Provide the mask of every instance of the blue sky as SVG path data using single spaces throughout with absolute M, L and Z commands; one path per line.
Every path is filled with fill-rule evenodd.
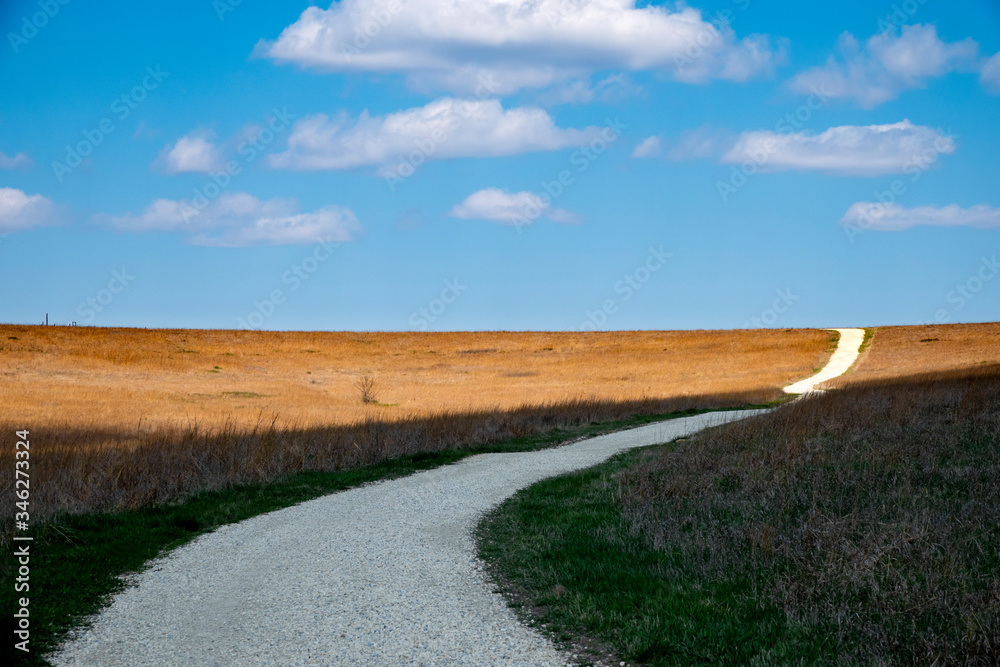
M 604 0 L 347 0 L 329 5 L 224 0 L 150 3 L 5 2 L 0 9 L 0 274 L 4 283 L 0 321 L 118 326 L 328 330 L 663 329 L 882 325 L 995 320 L 1000 309 L 1000 130 L 1000 7 L 994 2 L 849 2 L 815 5 L 723 0 L 685 5 Z

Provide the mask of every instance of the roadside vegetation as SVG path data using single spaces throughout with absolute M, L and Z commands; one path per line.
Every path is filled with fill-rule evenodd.
M 652 665 L 725 664 L 775 664 L 994 665 L 1000 663 L 1000 365 L 980 365 L 970 369 L 896 379 L 857 382 L 837 391 L 789 403 L 766 415 L 720 427 L 668 445 L 626 453 L 599 467 L 536 484 L 496 509 L 479 527 L 479 547 L 500 587 L 526 618 L 570 645 L 589 646 L 593 655 Z
M 9 656 L 8 664 L 48 665 L 42 653 L 54 649 L 69 630 L 85 622 L 86 617 L 106 605 L 112 595 L 126 586 L 123 576 L 144 569 L 148 561 L 218 527 L 366 483 L 398 477 L 452 463 L 476 453 L 527 451 L 557 446 L 571 441 L 657 421 L 704 412 L 694 408 L 667 414 L 636 411 L 653 410 L 654 404 L 615 407 L 579 404 L 570 416 L 565 409 L 560 418 L 540 408 L 510 418 L 503 428 L 499 415 L 466 415 L 463 422 L 455 417 L 408 425 L 424 427 L 423 438 L 444 436 L 434 428 L 454 428 L 458 423 L 466 436 L 478 438 L 463 442 L 452 436 L 436 443 L 417 439 L 411 430 L 409 444 L 415 448 L 418 442 L 431 449 L 394 453 L 386 448 L 369 450 L 367 458 L 379 461 L 365 464 L 366 457 L 354 458 L 355 466 L 336 471 L 299 471 L 262 482 L 222 484 L 218 489 L 185 494 L 163 502 L 138 503 L 140 496 L 129 496 L 133 501 L 120 508 L 103 502 L 100 510 L 81 513 L 59 512 L 33 524 L 30 531 L 19 534 L 31 536 L 31 655 L 14 651 L 12 642 L 5 642 L 1 654 Z M 3 525 L 2 607 L 10 637 L 16 600 L 13 583 L 11 524 Z M 153 469 L 159 463 L 178 473 L 177 450 L 168 447 L 154 458 L 140 452 L 135 455 L 148 479 L 164 477 Z M 381 444 L 407 434 L 383 424 L 365 424 L 347 432 L 359 439 L 361 434 L 386 439 L 365 442 Z M 192 435 L 183 455 L 210 452 L 219 440 Z M 264 430 L 253 439 L 280 449 L 292 435 Z M 35 458 L 37 469 L 51 465 L 51 460 Z M 521 430 L 529 435 L 509 436 L 512 430 Z M 615 413 L 615 419 L 602 419 L 597 415 Z M 310 442 L 314 443 L 325 434 L 313 433 Z M 704 401 L 716 405 L 717 399 Z

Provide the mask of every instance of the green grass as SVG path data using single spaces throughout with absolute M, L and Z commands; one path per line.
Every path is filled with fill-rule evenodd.
M 68 515 L 32 527 L 30 591 L 31 655 L 15 650 L 11 641 L 16 600 L 24 593 L 14 593 L 11 552 L 6 550 L 1 584 L 4 616 L 8 623 L 3 651 L 10 659 L 7 664 L 48 665 L 41 655 L 57 646 L 66 632 L 106 605 L 112 595 L 126 586 L 120 576 L 142 570 L 148 561 L 218 527 L 374 481 L 396 478 L 458 461 L 466 456 L 487 452 L 521 452 L 552 447 L 570 441 L 667 419 L 698 414 L 707 410 L 689 410 L 663 415 L 644 415 L 616 421 L 605 421 L 549 430 L 541 434 L 471 448 L 410 455 L 352 470 L 337 472 L 300 472 L 267 484 L 236 485 L 222 490 L 200 493 L 174 503 L 111 513 Z
M 497 584 L 524 622 L 541 629 L 557 642 L 590 659 L 606 658 L 662 665 L 720 664 L 747 664 L 791 638 L 780 609 L 774 605 L 758 605 L 748 594 L 756 583 L 740 577 L 714 583 L 690 577 L 678 581 L 676 573 L 684 565 L 680 556 L 652 549 L 630 531 L 622 516 L 615 475 L 648 460 L 661 446 L 628 451 L 588 470 L 546 480 L 523 490 L 486 516 L 476 531 L 479 553 Z
M 859 352 L 863 352 L 870 347 L 873 338 L 876 330 L 875 328 L 865 328 L 862 342 L 859 348 Z
M 490 513 L 477 528 L 478 547 L 498 586 L 525 619 L 569 645 L 589 647 L 592 654 L 654 665 L 723 664 L 1000 665 L 1000 366 L 924 376 L 864 383 L 791 403 L 769 414 L 710 429 L 667 445 L 626 452 L 594 468 L 545 481 L 525 489 Z

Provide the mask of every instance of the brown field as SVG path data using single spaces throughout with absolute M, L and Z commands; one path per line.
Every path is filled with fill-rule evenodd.
M 840 387 L 866 380 L 878 380 L 972 368 L 1000 363 L 1000 323 L 967 324 L 878 327 L 868 349 L 864 351 L 853 369 L 843 376 L 825 383 L 827 387 Z
M 276 417 L 278 427 L 309 427 L 351 423 L 374 415 L 389 420 L 451 412 L 498 410 L 584 399 L 618 401 L 751 391 L 769 399 L 777 396 L 776 388 L 805 376 L 824 362 L 831 333 L 820 330 L 581 333 L 330 333 L 110 329 L 0 325 L 0 359 L 6 420 L 38 427 L 65 426 L 107 429 L 146 428 L 234 425 L 241 430 Z M 362 405 L 355 383 L 366 373 L 375 379 L 378 405 Z
M 3 378 L 3 432 L 29 428 L 32 442 L 32 518 L 38 520 L 58 513 L 115 509 L 165 501 L 193 492 L 239 482 L 259 482 L 300 470 L 342 470 L 416 452 L 475 446 L 572 424 L 689 409 L 760 403 L 781 397 L 780 387 L 807 375 L 826 362 L 833 334 L 822 330 L 575 333 L 297 333 L 33 327 L 0 325 L 0 372 Z M 364 374 L 375 378 L 378 404 L 363 404 L 355 384 Z M 7 465 L 10 451 L 0 451 L 0 464 Z
M 476 446 L 573 424 L 690 409 L 764 403 L 782 397 L 780 387 L 809 375 L 826 361 L 834 334 L 821 330 L 783 330 L 573 333 L 549 332 L 422 333 L 333 333 L 112 329 L 0 325 L 0 399 L 4 405 L 0 431 L 31 430 L 34 520 L 58 513 L 115 509 L 165 501 L 192 492 L 240 482 L 261 482 L 298 470 L 342 470 L 416 452 Z M 997 358 L 999 324 L 880 328 L 858 366 L 838 383 L 974 365 Z M 377 402 L 364 404 L 356 384 L 364 376 L 374 377 Z M 0 450 L 0 465 L 8 465 L 11 451 Z

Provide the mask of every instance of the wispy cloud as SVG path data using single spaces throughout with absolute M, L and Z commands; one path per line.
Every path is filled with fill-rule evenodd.
M 473 193 L 451 209 L 450 216 L 462 219 L 486 220 L 514 226 L 529 224 L 543 215 L 554 222 L 569 224 L 579 223 L 582 219 L 577 215 L 564 209 L 552 208 L 549 199 L 527 191 L 513 193 L 497 188 L 488 188 Z
M 996 95 L 1000 95 L 1000 52 L 985 61 L 980 72 L 980 81 L 985 90 L 991 94 Z
M 669 72 L 676 80 L 698 82 L 714 79 L 741 81 L 769 71 L 784 58 L 784 42 L 764 35 L 750 35 L 740 40 L 725 22 L 710 22 L 697 10 L 689 7 L 637 6 L 635 0 L 540 0 L 528 3 L 503 0 L 342 0 L 325 9 L 310 7 L 273 42 L 260 41 L 254 53 L 283 62 L 330 71 L 403 72 L 415 86 L 467 93 L 475 87 L 478 73 L 485 68 L 494 72 L 502 86 L 501 93 L 548 86 L 556 82 L 587 77 L 592 72 L 604 70 Z
M 862 48 L 854 36 L 846 32 L 839 38 L 837 46 L 840 57 L 831 56 L 825 65 L 807 70 L 794 77 L 790 84 L 792 89 L 803 94 L 807 94 L 821 89 L 826 97 L 853 99 L 860 107 L 871 108 L 895 98 L 904 90 L 924 87 L 929 79 L 955 71 L 971 71 L 976 69 L 977 43 L 969 38 L 958 42 L 944 43 L 938 36 L 934 25 L 904 25 L 899 33 L 889 31 L 870 37 Z
M 505 110 L 497 100 L 468 100 L 444 98 L 420 107 L 381 116 L 371 116 L 365 111 L 356 120 L 343 115 L 333 118 L 321 114 L 305 117 L 294 124 L 285 152 L 269 156 L 269 163 L 273 168 L 300 170 L 334 170 L 370 166 L 387 166 L 414 152 L 419 153 L 422 160 L 513 155 L 539 151 L 550 151 L 580 144 L 598 135 L 597 127 L 580 130 L 559 128 L 544 110 L 536 108 L 517 108 Z
M 220 170 L 223 164 L 222 150 L 213 143 L 214 136 L 211 132 L 203 130 L 195 130 L 177 140 L 173 146 L 166 145 L 153 164 L 153 168 L 164 173 L 171 174 L 190 172 L 208 173 Z
M 844 225 L 868 230 L 891 231 L 900 231 L 917 226 L 966 227 L 1000 229 L 1000 209 L 984 205 L 978 205 L 966 208 L 955 205 L 940 207 L 927 206 L 907 208 L 895 203 L 885 204 L 874 202 L 857 202 L 850 207 L 840 221 Z
M 4 152 L 0 151 L 0 169 L 8 170 L 21 169 L 27 169 L 34 163 L 24 152 L 19 152 L 12 157 L 7 156 Z
M 949 154 L 955 151 L 954 140 L 930 128 L 913 124 L 908 120 L 892 124 L 860 126 L 837 126 L 815 135 L 807 132 L 785 133 L 770 131 L 744 132 L 721 158 L 723 163 L 740 164 L 747 160 L 753 160 L 762 171 L 799 170 L 828 172 L 833 174 L 868 176 L 903 172 L 921 161 L 926 154 Z
M 58 221 L 59 211 L 52 201 L 41 195 L 27 195 L 23 190 L 7 187 L 0 187 L 0 232 L 6 233 L 25 230 L 30 228 L 53 224 Z
M 155 201 L 136 216 L 130 213 L 120 216 L 100 216 L 98 220 L 125 232 L 166 231 L 185 233 L 193 245 L 232 246 L 308 244 L 319 241 L 340 242 L 353 240 L 362 228 L 351 209 L 335 206 L 327 206 L 312 212 L 302 213 L 296 200 L 276 198 L 264 201 L 245 193 L 225 193 L 198 209 L 188 201 L 160 199 Z
M 654 157 L 660 154 L 661 150 L 662 141 L 659 136 L 653 135 L 645 139 L 637 145 L 632 151 L 631 156 L 635 158 L 643 158 Z

